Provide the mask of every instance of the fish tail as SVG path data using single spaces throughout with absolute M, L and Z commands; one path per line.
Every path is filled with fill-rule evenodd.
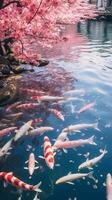
M 104 155 L 109 152 L 106 150 L 106 146 L 103 150 L 101 148 L 100 152 Z
M 38 192 L 42 192 L 43 191 L 39 188 L 42 182 L 39 182 L 38 184 L 33 187 L 35 187 L 34 191 Z
M 94 141 L 95 136 L 94 135 L 88 139 L 89 143 L 89 144 L 93 145 L 97 145 Z
M 97 121 L 94 125 L 94 127 L 97 131 L 101 131 L 98 127 L 98 123 Z
M 93 172 L 92 170 L 89 174 L 88 172 L 88 177 L 94 180 Z

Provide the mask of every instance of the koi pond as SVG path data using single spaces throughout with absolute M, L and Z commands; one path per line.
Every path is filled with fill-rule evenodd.
M 108 173 L 112 174 L 112 83 L 112 23 L 107 21 L 90 21 L 76 26 L 67 26 L 65 32 L 65 36 L 69 38 L 51 48 L 47 48 L 42 49 L 42 55 L 50 61 L 49 65 L 39 68 L 35 68 L 35 72 L 21 75 L 23 77 L 17 80 L 18 90 L 18 97 L 16 102 L 1 108 L 2 111 L 0 125 L 0 172 L 6 172 L 6 174 L 0 173 L 0 199 L 4 200 L 8 199 L 13 200 L 19 199 L 26 200 L 57 200 L 61 199 L 68 200 L 100 199 L 105 200 L 107 195 L 106 192 L 106 178 Z M 36 189 L 42 190 L 37 195 Z M 6 128 L 13 127 L 11 131 Z M 41 183 L 38 189 L 38 183 Z M 30 185 L 35 187 L 29 188 Z

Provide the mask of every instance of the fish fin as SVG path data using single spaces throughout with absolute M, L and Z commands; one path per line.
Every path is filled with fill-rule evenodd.
M 33 178 L 31 177 L 33 176 L 29 176 L 29 179 Z
M 39 158 L 44 159 L 46 159 L 42 156 L 38 156 Z
M 67 150 L 63 148 L 64 153 L 68 153 L 68 151 Z
M 34 168 L 36 169 L 40 168 L 38 167 L 38 166 Z
M 88 172 L 88 177 L 94 180 L 93 173 L 93 172 L 92 170 L 89 174 Z
M 10 155 L 12 153 L 8 152 L 7 151 L 6 155 Z
M 95 136 L 94 135 L 88 139 L 90 144 L 93 145 L 97 145 L 94 141 Z
M 41 188 L 40 190 L 39 188 L 42 182 L 39 182 L 38 184 L 34 186 L 35 188 L 34 192 L 35 191 L 38 192 L 42 192 Z
M 70 172 L 67 174 L 70 175 L 72 173 Z
M 24 169 L 28 170 L 28 167 L 24 167 Z
M 34 127 L 30 126 L 30 129 L 33 130 L 34 130 Z
M 25 164 L 29 163 L 28 162 L 28 161 L 29 160 L 25 161 Z
M 91 167 L 86 167 L 90 170 L 93 170 L 93 168 Z
M 5 188 L 9 185 L 8 184 L 5 180 L 3 183 L 4 188 Z
M 65 182 L 72 185 L 74 185 L 74 183 L 72 182 Z
M 98 123 L 97 121 L 94 125 L 94 127 L 97 131 L 101 131 L 98 127 Z
M 38 161 L 36 159 L 35 162 L 36 163 L 38 164 Z

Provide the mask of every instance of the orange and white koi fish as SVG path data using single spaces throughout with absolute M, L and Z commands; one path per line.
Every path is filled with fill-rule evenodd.
M 22 102 L 20 101 L 15 103 L 14 103 L 6 107 L 6 112 L 8 112 L 12 110 L 14 108 Z
M 22 137 L 23 135 L 27 134 L 27 133 L 30 128 L 33 128 L 31 127 L 33 120 L 31 120 L 29 121 L 22 126 L 16 133 L 15 138 L 14 136 L 14 141 L 16 141 Z
M 50 141 L 48 137 L 46 135 L 44 138 L 44 158 L 48 167 L 51 169 L 55 168 L 54 167 L 54 155 Z
M 35 163 L 39 163 L 35 160 L 35 157 L 33 153 L 31 153 L 29 157 L 29 160 L 24 163 L 28 163 L 28 167 L 24 167 L 24 169 L 28 169 L 30 176 L 31 176 L 33 175 L 34 171 L 34 170 L 40 168 L 37 166 L 36 168 Z M 31 177 L 30 177 L 30 178 L 31 178 Z
M 0 137 L 2 137 L 13 131 L 17 129 L 17 127 L 11 127 L 7 128 L 0 130 Z
M 85 162 L 80 165 L 79 164 L 78 170 L 85 168 L 92 169 L 93 164 L 94 165 L 102 159 L 107 152 L 105 149 L 104 149 L 102 153 L 98 156 L 90 160 L 86 159 L 88 160 Z
M 108 173 L 106 179 L 106 186 L 107 196 L 107 200 L 112 200 L 112 178 L 111 174 Z
M 17 109 L 28 109 L 39 106 L 41 104 L 37 103 L 35 103 L 31 102 L 33 103 L 29 102 L 31 103 L 27 103 L 21 104 L 16 106 Z
M 78 111 L 76 112 L 79 114 L 86 111 L 87 110 L 91 109 L 95 104 L 95 102 L 91 102 L 93 103 L 90 103 L 84 106 Z
M 51 131 L 55 129 L 52 127 L 39 127 L 37 128 L 32 130 L 28 132 L 29 135 L 42 134 L 48 131 Z
M 54 101 L 65 100 L 67 98 L 65 97 L 52 96 L 48 96 L 46 95 L 44 96 L 32 96 L 31 99 L 33 99 L 41 101 Z
M 55 109 L 48 109 L 48 111 L 49 111 L 55 115 L 57 117 L 63 121 L 64 121 L 64 117 L 59 110 Z
M 98 125 L 98 121 L 97 123 L 89 124 L 83 124 L 85 123 L 79 124 L 71 125 L 66 128 L 63 129 L 62 132 L 81 132 L 79 131 L 85 129 L 89 128 L 93 128 L 99 131 Z
M 19 188 L 23 190 L 28 190 L 32 191 L 41 192 L 41 189 L 40 191 L 39 187 L 41 184 L 41 182 L 38 184 L 34 186 L 32 185 L 30 185 L 22 181 L 13 175 L 13 172 L 7 172 L 9 173 L 5 172 L 0 172 L 0 179 L 2 179 L 8 183 L 16 187 L 17 188 Z
M 64 149 L 69 148 L 76 148 L 83 145 L 87 144 L 96 145 L 96 143 L 94 141 L 94 136 L 91 137 L 87 139 L 83 139 L 68 141 L 66 141 L 62 142 L 64 141 L 59 141 L 59 139 L 56 143 L 55 141 L 55 146 L 53 146 L 53 149 L 57 149 L 60 148 Z
M 62 177 L 57 180 L 55 184 L 62 184 L 63 183 L 74 184 L 73 181 L 75 181 L 75 180 L 83 178 L 88 176 L 89 178 L 93 178 L 93 172 L 87 173 L 83 173 L 71 174 L 71 172 L 69 172 L 68 175 Z
M 46 92 L 39 90 L 32 89 L 26 88 L 24 89 L 23 87 L 21 90 L 26 92 L 30 94 L 44 94 Z

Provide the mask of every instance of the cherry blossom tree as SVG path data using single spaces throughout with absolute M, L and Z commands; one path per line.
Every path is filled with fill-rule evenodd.
M 34 48 L 34 44 L 38 44 L 43 46 L 48 45 L 46 46 L 51 46 L 55 42 L 57 42 L 63 39 L 67 39 L 62 35 L 62 29 L 64 28 L 64 24 L 74 24 L 80 21 L 82 22 L 87 19 L 96 17 L 96 11 L 94 6 L 89 4 L 87 0 L 1 0 L 0 3 L 0 43 L 5 54 L 7 49 L 4 49 L 5 42 L 8 40 L 8 45 L 12 50 L 15 58 L 23 60 L 27 62 L 36 64 L 41 57 L 40 52 L 37 52 L 37 49 Z

